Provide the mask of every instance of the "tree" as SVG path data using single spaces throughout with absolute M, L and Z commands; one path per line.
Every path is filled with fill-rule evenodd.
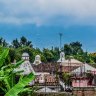
M 23 46 L 27 44 L 27 40 L 23 35 L 20 39 L 20 44 Z
M 82 44 L 81 43 L 77 41 L 78 42 L 73 42 L 69 44 L 65 44 L 64 47 L 65 56 L 66 55 L 73 55 L 82 54 L 83 53 Z
M 21 60 L 21 53 L 16 51 L 18 50 L 14 48 L 10 48 L 9 51 L 9 55 L 8 53 L 10 60 L 10 62 L 14 62 L 14 60 L 19 61 Z
M 50 50 L 48 49 L 43 49 L 43 54 L 46 58 L 47 62 L 52 62 L 54 59 L 53 60 L 54 56 Z
M 1 36 L 0 41 L 0 45 L 3 47 L 7 47 L 8 45 L 8 44 L 5 39 L 4 40 Z
M 59 47 L 54 47 L 56 48 L 51 47 L 53 48 L 49 51 L 53 54 L 53 60 L 51 60 L 56 62 L 59 58 L 60 52 L 59 51 Z
M 4 39 L 3 41 L 3 47 L 7 47 L 8 45 L 8 44 Z
M 71 74 L 67 73 L 63 73 L 62 76 L 62 77 L 64 81 L 65 85 L 70 86 L 71 84 Z
M 29 41 L 23 36 L 20 38 L 20 42 L 21 46 L 27 46 L 32 47 L 33 46 L 31 41 Z
M 27 41 L 26 46 L 28 46 L 32 48 L 33 46 L 31 41 Z
M 78 42 L 74 42 L 70 43 L 70 45 L 72 49 L 70 50 L 72 50 L 72 54 L 75 55 L 80 53 L 83 52 L 82 48 L 82 44 L 81 43 L 77 41 Z
M 94 63 L 96 63 L 96 53 L 89 53 L 90 61 L 91 59 L 91 64 Z
M 72 53 L 72 49 L 70 45 L 66 44 L 65 43 L 64 48 L 65 55 L 71 55 Z
M 13 48 L 16 48 L 29 46 L 31 49 L 33 47 L 32 42 L 27 40 L 27 38 L 23 36 L 19 39 L 21 40 L 18 40 L 16 37 L 16 39 L 12 41 L 12 44 Z
M 19 48 L 20 46 L 20 44 L 17 38 L 16 39 L 12 41 L 13 48 Z

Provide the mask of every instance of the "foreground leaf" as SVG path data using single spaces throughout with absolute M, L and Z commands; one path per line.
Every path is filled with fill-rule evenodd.
M 10 49 L 5 49 L 4 51 L 0 56 L 0 68 L 2 66 L 5 61 L 6 57 L 8 56 L 9 50 Z
M 32 79 L 33 81 L 35 77 L 33 73 L 30 73 L 30 74 L 24 77 L 11 89 L 4 95 L 7 96 L 16 96 L 23 90 L 26 85 L 28 85 L 28 83 L 32 81 Z
M 15 64 L 15 68 L 16 68 L 24 62 L 24 60 L 22 60 L 20 61 Z

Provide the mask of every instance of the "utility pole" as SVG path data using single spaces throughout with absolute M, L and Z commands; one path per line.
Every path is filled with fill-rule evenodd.
M 62 38 L 63 34 L 61 33 L 59 33 L 60 39 L 60 50 L 61 52 L 62 44 Z
M 59 78 L 59 83 L 62 79 L 62 56 L 60 57 L 61 59 L 60 66 L 59 69 L 60 67 Z M 61 55 L 62 53 L 61 54 L 62 48 L 62 38 L 63 34 L 61 33 L 59 33 L 60 39 L 60 48 L 59 46 L 60 50 L 59 49 L 60 53 Z M 58 87 L 59 87 L 59 86 L 58 85 Z

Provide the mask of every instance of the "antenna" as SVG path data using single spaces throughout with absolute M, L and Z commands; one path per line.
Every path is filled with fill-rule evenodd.
M 59 77 L 60 75 L 59 79 L 62 78 L 62 57 L 61 57 L 60 70 L 60 74 Z M 60 52 L 61 52 L 62 40 L 62 35 L 64 34 L 60 33 L 59 32 L 60 40 Z
M 62 38 L 63 34 L 61 33 L 59 33 L 60 39 L 60 50 L 61 52 L 62 42 Z
M 85 74 L 85 65 L 87 61 L 87 50 L 86 50 L 85 54 L 84 58 L 85 56 L 84 67 L 84 76 Z

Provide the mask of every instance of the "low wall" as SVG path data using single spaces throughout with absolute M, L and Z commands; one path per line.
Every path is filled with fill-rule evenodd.
M 73 88 L 73 91 L 72 91 L 74 95 L 75 96 L 96 96 L 96 87 L 80 87 L 78 88 L 77 87 Z
M 39 92 L 41 93 L 35 93 L 35 95 L 33 96 L 74 96 L 70 93 L 63 92 L 53 93 L 45 93 Z

